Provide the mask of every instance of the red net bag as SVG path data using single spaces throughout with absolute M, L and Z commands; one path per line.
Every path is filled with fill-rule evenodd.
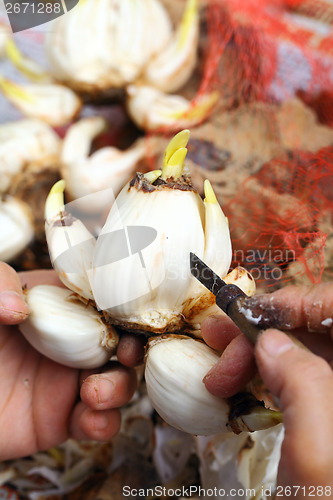
M 223 0 L 208 2 L 206 13 L 206 46 L 203 51 L 202 68 L 203 78 L 198 92 L 219 91 L 219 108 L 208 121 L 192 133 L 198 141 L 190 150 L 194 178 L 199 186 L 204 176 L 210 178 L 229 219 L 234 249 L 234 264 L 240 264 L 250 269 L 260 286 L 279 287 L 289 281 L 314 283 L 331 278 L 330 235 L 332 231 L 333 153 L 333 131 L 330 127 L 333 121 L 333 30 L 331 26 L 333 7 L 328 1 L 274 0 L 255 1 Z M 198 158 L 198 152 L 205 144 L 206 157 Z
M 207 86 L 207 78 L 211 83 L 214 79 L 224 99 L 233 94 L 234 102 L 252 99 L 266 99 L 283 100 L 291 97 L 298 91 L 307 92 L 311 95 L 323 91 L 331 91 L 333 76 L 331 72 L 333 52 L 333 37 L 328 14 L 333 11 L 332 5 L 323 1 L 279 0 L 249 0 L 245 2 L 238 0 L 212 0 L 207 7 L 207 32 L 209 40 L 209 47 L 206 59 L 206 70 L 202 85 Z

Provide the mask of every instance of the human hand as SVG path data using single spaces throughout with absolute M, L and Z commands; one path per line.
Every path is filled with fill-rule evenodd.
M 307 499 L 311 492 L 315 497 L 318 490 L 310 488 L 331 487 L 333 492 L 333 445 L 333 420 L 332 415 L 333 373 L 330 365 L 333 359 L 332 327 L 333 305 L 333 284 L 329 283 L 310 287 L 287 287 L 276 292 L 254 298 L 255 305 L 260 307 L 263 316 L 273 317 L 277 327 L 289 331 L 303 342 L 312 352 L 303 349 L 290 340 L 287 335 L 276 329 L 269 329 L 260 336 L 254 348 L 232 323 L 228 318 L 209 318 L 202 326 L 203 339 L 212 347 L 219 350 L 225 349 L 218 363 L 206 376 L 205 383 L 208 390 L 219 397 L 228 397 L 241 390 L 252 377 L 257 369 L 268 389 L 279 399 L 285 427 L 285 437 L 282 446 L 278 477 L 278 484 L 282 487 L 293 487 L 291 497 Z M 301 487 L 296 495 L 296 486 Z
M 9 265 L 0 262 L 0 413 L 1 417 L 0 436 L 0 460 L 26 456 L 62 443 L 68 438 L 102 440 L 108 440 L 118 432 L 120 425 L 120 407 L 127 403 L 134 393 L 137 382 L 136 372 L 132 367 L 142 360 L 144 339 L 128 335 L 122 335 L 117 352 L 119 363 L 110 363 L 101 369 L 81 371 L 63 366 L 46 358 L 33 349 L 20 333 L 16 325 L 25 319 L 30 312 L 23 298 L 21 284 L 30 287 L 39 284 L 61 285 L 54 271 L 35 271 L 17 274 Z

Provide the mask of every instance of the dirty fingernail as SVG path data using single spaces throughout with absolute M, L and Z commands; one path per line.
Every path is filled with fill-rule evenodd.
M 115 386 L 114 382 L 109 379 L 99 377 L 96 381 L 96 389 L 98 401 L 99 404 L 105 403 L 111 400 L 115 391 Z
M 15 291 L 5 291 L 0 294 L 0 309 L 2 309 L 8 313 L 12 313 L 13 317 L 24 317 L 29 314 L 29 310 L 28 306 L 21 295 Z

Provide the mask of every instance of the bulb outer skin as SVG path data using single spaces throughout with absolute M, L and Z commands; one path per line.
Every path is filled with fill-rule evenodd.
M 281 416 L 279 412 L 275 412 L 264 408 L 262 403 L 256 400 L 251 394 L 243 393 L 236 398 L 225 399 L 217 398 L 208 392 L 203 382 L 203 378 L 219 359 L 219 355 L 200 340 L 196 340 L 189 337 L 178 335 L 163 335 L 149 339 L 145 362 L 145 377 L 148 395 L 153 406 L 162 418 L 170 425 L 184 432 L 196 435 L 211 435 L 226 432 L 233 432 L 237 434 L 243 431 L 253 431 L 273 426 L 281 422 Z
M 173 335 L 157 337 L 149 345 L 146 357 L 145 368 L 145 377 L 148 395 L 153 406 L 162 418 L 170 425 L 182 431 L 196 435 L 208 435 L 220 432 L 227 431 L 227 424 L 229 407 L 226 401 L 217 399 L 207 391 L 202 381 L 203 377 L 218 360 L 218 356 L 210 349 L 206 349 L 204 344 L 185 337 L 177 337 Z
M 94 253 L 92 271 L 89 276 L 94 298 L 99 309 L 107 312 L 112 322 L 124 328 L 157 334 L 179 331 L 185 325 L 188 330 L 197 330 L 197 315 L 216 302 L 214 298 L 190 273 L 189 256 L 191 251 L 202 257 L 220 276 L 225 276 L 229 268 L 232 254 L 229 231 L 222 210 L 217 203 L 212 207 L 205 205 L 200 196 L 193 188 L 188 177 L 184 176 L 170 182 L 158 179 L 155 184 L 147 183 L 142 174 L 137 173 L 133 180 L 126 185 L 117 197 L 97 241 Z M 212 252 L 215 241 L 217 252 Z M 214 266 L 216 257 L 221 261 Z M 115 251 L 124 248 L 121 253 Z
M 102 90 L 121 88 L 136 80 L 154 55 L 159 53 L 170 41 L 172 33 L 172 24 L 168 13 L 159 0 L 101 0 L 97 1 L 89 0 L 81 2 L 79 6 L 58 19 L 46 39 L 46 55 L 51 68 L 52 75 L 59 81 L 64 82 L 71 87 L 83 92 L 95 95 Z M 89 42 L 93 39 L 94 43 Z
M 102 318 L 95 308 L 75 299 L 75 295 L 69 289 L 47 285 L 39 285 L 25 292 L 30 314 L 26 320 L 18 326 L 20 330 L 28 342 L 39 352 L 52 360 L 64 365 L 79 369 L 96 368 L 106 363 L 115 352 L 118 341 L 118 336 L 115 330 L 104 322 Z

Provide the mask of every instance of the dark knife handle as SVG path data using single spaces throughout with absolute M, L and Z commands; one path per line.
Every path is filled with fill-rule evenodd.
M 246 337 L 255 345 L 259 335 L 266 329 L 257 326 L 246 317 L 247 313 L 252 315 L 252 310 L 248 307 L 248 303 L 244 308 L 245 301 L 248 297 L 237 285 L 229 284 L 220 289 L 216 296 L 216 304 L 227 314 Z M 308 351 L 308 349 L 303 343 L 288 332 L 284 332 L 294 343 L 298 347 Z M 255 316 L 252 320 L 256 321 Z
M 258 327 L 247 318 L 242 310 L 242 306 L 244 299 L 248 297 L 237 285 L 229 284 L 220 289 L 216 296 L 216 303 L 233 321 L 236 325 L 251 342 L 255 344 L 259 335 L 263 330 Z

